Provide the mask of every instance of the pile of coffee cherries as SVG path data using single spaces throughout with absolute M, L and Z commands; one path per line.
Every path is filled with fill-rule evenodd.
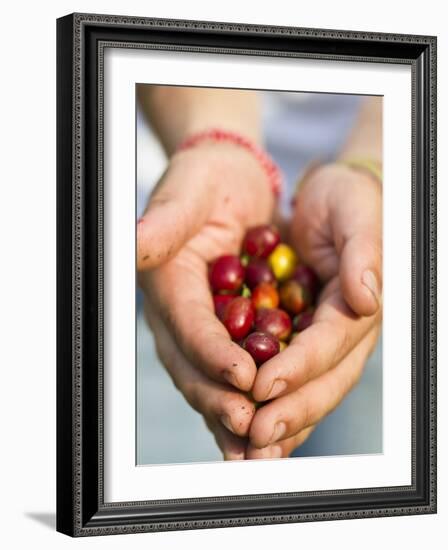
M 286 348 L 293 337 L 311 325 L 317 296 L 319 291 L 319 281 L 314 271 L 299 261 L 293 249 L 281 241 L 278 229 L 272 225 L 263 225 L 250 228 L 244 238 L 241 255 L 224 255 L 215 259 L 209 266 L 209 281 L 213 296 L 216 315 L 225 326 L 233 340 L 243 347 L 253 358 L 258 367 Z

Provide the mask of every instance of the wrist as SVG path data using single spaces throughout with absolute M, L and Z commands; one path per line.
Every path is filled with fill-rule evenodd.
M 281 191 L 283 183 L 282 175 L 279 168 L 269 155 L 259 145 L 244 134 L 225 128 L 208 128 L 208 129 L 191 134 L 178 146 L 176 153 L 181 153 L 192 149 L 208 147 L 215 150 L 221 146 L 233 148 L 234 151 L 238 150 L 256 162 L 267 180 L 270 188 L 274 196 L 278 197 Z
M 318 165 L 312 175 L 314 179 L 323 179 L 331 181 L 337 180 L 346 181 L 355 179 L 361 183 L 370 183 L 381 186 L 381 182 L 380 175 L 364 166 L 349 162 L 335 160 L 335 161 L 324 164 Z
M 234 144 L 227 142 L 204 141 L 193 147 L 177 151 L 170 157 L 168 168 L 170 172 L 176 172 L 183 187 L 203 185 L 207 186 L 211 193 L 217 197 L 225 197 L 238 193 L 243 204 L 249 192 L 263 202 L 267 200 L 274 205 L 274 196 L 269 185 L 265 174 L 257 160 L 249 152 Z
M 357 166 L 351 165 L 345 162 L 338 161 L 328 162 L 322 162 L 318 160 L 314 160 L 307 165 L 301 174 L 297 182 L 296 187 L 291 199 L 291 206 L 295 207 L 296 201 L 296 197 L 301 188 L 309 183 L 312 186 L 317 183 L 325 183 L 329 190 L 334 187 L 335 182 L 345 182 L 352 181 L 356 178 L 362 186 L 363 182 L 367 184 L 371 183 L 377 186 L 381 181 L 376 173 L 361 166 Z
M 345 166 L 356 172 L 365 174 L 371 177 L 378 183 L 382 185 L 383 177 L 382 163 L 376 159 L 372 157 L 366 156 L 355 156 L 351 157 L 344 157 L 337 161 L 336 162 L 337 164 Z
M 140 100 L 143 104 L 147 103 L 153 128 L 161 141 L 169 157 L 174 153 L 180 144 L 189 136 L 211 127 L 224 127 L 230 130 L 244 134 L 256 143 L 261 144 L 261 131 L 260 100 L 257 93 L 241 90 L 226 90 L 207 88 L 198 88 L 163 86 L 154 86 L 149 94 L 142 91 Z

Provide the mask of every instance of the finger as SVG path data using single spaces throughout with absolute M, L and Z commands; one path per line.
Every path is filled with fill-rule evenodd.
M 164 326 L 152 313 L 148 312 L 150 319 L 150 325 L 154 333 L 157 352 L 176 386 L 193 408 L 213 423 L 218 423 L 232 433 L 241 437 L 247 435 L 255 410 L 254 402 L 244 394 L 227 385 L 219 384 L 207 378 L 189 363 L 180 351 Z
M 235 460 L 244 460 L 245 456 L 246 440 L 236 436 L 229 432 L 228 430 L 218 423 L 207 423 L 208 426 L 213 435 L 218 446 L 222 451 L 224 460 L 228 461 Z
M 315 312 L 312 325 L 296 336 L 285 350 L 262 365 L 258 370 L 252 391 L 255 401 L 265 401 L 295 391 L 309 381 L 318 377 L 339 363 L 369 331 L 377 320 L 375 317 L 360 317 L 354 314 L 346 304 L 337 287 L 331 294 L 327 288 L 323 299 Z
M 152 268 L 172 258 L 183 245 L 198 232 L 205 222 L 211 207 L 213 196 L 213 186 L 208 184 L 206 169 L 201 169 L 197 162 L 189 169 L 189 160 L 181 153 L 172 158 L 169 168 L 156 188 L 143 215 L 137 222 L 137 267 L 139 271 Z
M 382 256 L 380 239 L 373 236 L 358 234 L 349 239 L 344 246 L 341 256 L 340 272 L 341 286 L 344 296 L 351 308 L 360 315 L 374 315 L 381 306 L 382 280 Z
M 253 419 L 249 432 L 251 444 L 258 448 L 266 447 L 293 436 L 308 427 L 317 423 L 337 406 L 358 381 L 362 373 L 364 364 L 374 345 L 378 332 L 374 328 L 340 364 L 331 370 L 292 393 L 278 398 L 258 409 Z
M 244 391 L 250 391 L 257 371 L 253 358 L 232 340 L 224 326 L 215 315 L 212 297 L 209 288 L 205 263 L 193 254 L 189 255 L 187 250 L 182 252 L 179 256 L 147 275 L 151 277 L 152 296 L 158 311 L 177 344 L 190 362 L 197 367 L 208 377 L 220 382 L 226 382 Z
M 250 443 L 248 444 L 246 452 L 246 459 L 255 459 L 278 458 L 287 458 L 294 449 L 304 443 L 316 426 L 310 426 L 292 437 L 260 449 L 254 446 Z
M 382 200 L 380 188 L 376 182 L 368 180 L 360 183 L 359 191 L 354 193 L 352 200 L 344 205 L 333 209 L 334 225 L 336 237 L 336 244 L 340 258 L 340 268 L 339 273 L 343 295 L 353 311 L 360 315 L 373 315 L 381 308 L 382 276 Z

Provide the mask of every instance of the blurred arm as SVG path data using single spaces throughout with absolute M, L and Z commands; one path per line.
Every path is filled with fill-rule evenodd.
M 382 164 L 382 97 L 369 97 L 363 103 L 361 107 L 355 124 L 339 156 L 339 160 L 344 160 L 356 158 L 368 158 L 376 161 Z
M 261 139 L 260 101 L 257 92 L 236 90 L 166 86 L 139 85 L 137 89 L 138 99 L 155 132 L 158 136 L 167 154 L 171 155 L 185 138 L 193 133 L 212 127 L 219 127 L 240 133 L 258 143 Z

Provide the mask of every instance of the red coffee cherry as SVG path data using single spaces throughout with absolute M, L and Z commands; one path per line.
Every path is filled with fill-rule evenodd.
M 218 295 L 214 295 L 213 297 L 215 313 L 217 317 L 221 320 L 222 320 L 223 313 L 226 305 L 236 297 L 235 295 L 227 294 L 222 294 Z
M 279 353 L 280 349 L 279 341 L 275 337 L 268 333 L 258 332 L 252 332 L 245 340 L 243 347 L 252 357 L 257 365 L 260 365 Z
M 293 328 L 295 332 L 300 332 L 306 329 L 312 324 L 314 312 L 314 308 L 308 308 L 307 310 L 301 313 L 294 317 L 293 322 Z
M 287 340 L 291 334 L 292 328 L 292 323 L 288 314 L 284 311 L 280 309 L 274 308 L 269 309 L 265 308 L 262 308 L 257 310 L 255 317 L 255 322 L 254 326 L 256 331 L 268 333 L 280 340 Z
M 312 268 L 304 264 L 300 264 L 295 270 L 292 276 L 292 278 L 309 291 L 313 298 L 316 296 L 318 290 L 319 284 L 319 280 L 316 274 Z
M 209 282 L 214 292 L 224 291 L 237 292 L 240 288 L 243 282 L 245 274 L 245 270 L 238 256 L 232 255 L 225 255 L 218 258 L 211 264 L 209 272 Z
M 232 339 L 237 340 L 244 338 L 248 334 L 252 327 L 254 320 L 254 310 L 250 298 L 239 296 L 236 297 L 225 306 L 222 315 L 222 321 L 232 338 Z
M 245 281 L 248 287 L 252 289 L 262 283 L 266 283 L 275 284 L 275 277 L 272 270 L 266 261 L 262 259 L 256 258 L 252 258 L 248 263 L 246 267 L 245 277 Z
M 277 228 L 272 225 L 261 225 L 252 228 L 247 231 L 243 244 L 243 249 L 249 256 L 263 258 L 267 258 L 280 241 L 280 235 Z

